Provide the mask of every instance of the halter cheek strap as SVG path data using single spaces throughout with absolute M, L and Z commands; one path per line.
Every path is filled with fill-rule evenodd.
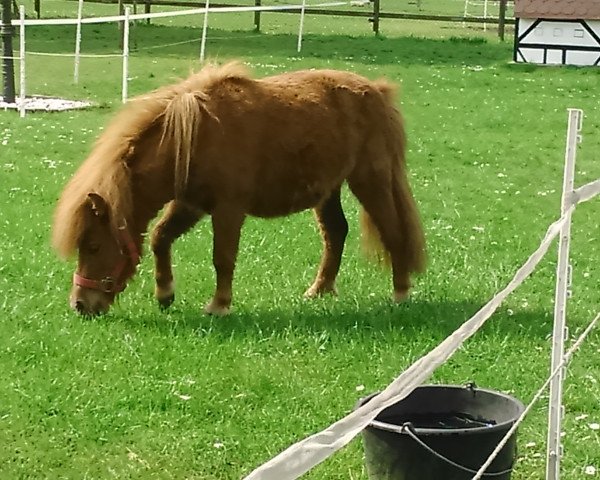
M 129 260 L 135 268 L 139 262 L 140 258 L 139 252 L 125 224 L 125 226 L 119 228 L 120 241 L 124 246 L 127 254 L 122 253 L 122 257 L 113 270 L 110 275 L 100 280 L 89 279 L 80 275 L 76 271 L 73 276 L 73 285 L 100 291 L 107 293 L 119 293 L 123 291 L 125 287 L 125 279 L 121 276 Z

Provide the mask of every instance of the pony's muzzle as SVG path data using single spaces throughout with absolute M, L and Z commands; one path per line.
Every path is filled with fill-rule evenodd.
M 85 316 L 93 316 L 103 314 L 107 312 L 112 302 L 112 298 L 103 292 L 96 291 L 76 286 L 73 289 L 71 293 L 69 302 L 72 309 L 79 314 Z
M 84 314 L 86 310 L 85 305 L 81 300 L 76 300 L 74 306 L 75 311 L 76 311 L 81 314 Z

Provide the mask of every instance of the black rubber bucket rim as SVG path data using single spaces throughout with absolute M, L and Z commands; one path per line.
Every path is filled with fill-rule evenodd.
M 471 384 L 462 385 L 434 384 L 420 385 L 414 390 L 421 389 L 438 389 L 471 390 L 475 392 L 481 392 L 490 394 L 497 397 L 501 397 L 508 400 L 516 406 L 518 410 L 518 414 L 516 418 L 489 426 L 467 428 L 447 429 L 441 429 L 423 428 L 411 427 L 415 433 L 425 435 L 436 435 L 440 436 L 447 435 L 469 435 L 478 434 L 483 431 L 492 432 L 499 430 L 504 430 L 508 431 L 517 419 L 525 410 L 524 404 L 516 398 L 507 394 L 493 390 L 477 387 Z M 404 425 L 397 425 L 391 424 L 376 419 L 369 423 L 369 427 L 401 434 L 407 435 Z M 357 401 L 355 409 L 367 403 L 381 392 L 375 392 Z

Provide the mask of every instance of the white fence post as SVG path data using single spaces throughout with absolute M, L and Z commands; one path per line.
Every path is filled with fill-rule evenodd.
M 122 102 L 125 103 L 127 102 L 128 94 L 128 71 L 129 49 L 129 19 L 131 7 L 126 5 L 124 15 L 123 44 L 123 68 L 122 91 Z
M 553 340 L 551 362 L 551 371 L 553 371 L 563 362 L 565 339 L 567 335 L 566 318 L 566 306 L 570 281 L 569 249 L 570 245 L 571 215 L 568 211 L 573 203 L 575 165 L 577 145 L 580 139 L 583 111 L 576 109 L 568 109 L 568 126 L 561 208 L 561 216 L 567 214 L 567 219 L 561 231 L 559 243 L 554 315 Z M 562 391 L 565 369 L 563 368 L 554 378 L 550 385 L 549 424 L 548 435 L 546 480 L 560 480 L 560 459 L 562 454 L 561 437 L 561 426 L 563 414 Z
M 487 19 L 488 17 L 488 0 L 484 0 L 484 18 Z M 484 31 L 487 31 L 487 22 L 484 22 L 483 29 L 484 27 Z
M 83 0 L 79 0 L 78 5 L 77 21 L 76 32 L 75 57 L 74 64 L 74 83 L 77 84 L 79 80 L 80 54 L 81 50 L 81 34 L 82 24 L 81 22 L 82 18 L 83 4 Z
M 20 100 L 19 107 L 20 117 L 23 118 L 26 114 L 26 81 L 25 58 L 25 7 L 21 5 L 19 6 L 20 22 L 20 48 L 19 52 L 20 62 L 20 89 L 19 94 Z
M 306 0 L 303 0 L 301 9 L 300 14 L 300 20 L 299 31 L 297 48 L 297 52 L 300 53 L 301 52 L 303 35 L 304 24 L 305 16 Z
M 205 57 L 206 41 L 207 37 L 208 19 L 210 4 L 209 0 L 206 0 L 205 7 L 204 17 L 203 22 L 203 27 L 201 39 L 200 54 L 200 62 L 204 62 Z

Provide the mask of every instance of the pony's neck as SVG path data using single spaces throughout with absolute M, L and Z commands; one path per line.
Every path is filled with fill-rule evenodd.
M 140 148 L 141 152 L 131 171 L 132 219 L 133 224 L 132 229 L 136 238 L 141 247 L 143 235 L 148 229 L 149 224 L 165 204 L 174 198 L 173 172 L 169 162 L 156 153 L 158 149 L 157 145 L 150 144 L 147 148 Z

